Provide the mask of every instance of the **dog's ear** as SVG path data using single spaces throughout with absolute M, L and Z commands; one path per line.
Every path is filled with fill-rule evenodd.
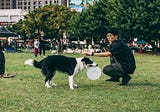
M 81 60 L 81 62 L 85 62 L 86 58 L 87 57 L 83 57 Z
M 82 63 L 84 60 L 84 56 L 81 60 Z

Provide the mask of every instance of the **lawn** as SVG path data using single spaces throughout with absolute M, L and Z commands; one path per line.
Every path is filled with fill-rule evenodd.
M 80 73 L 75 76 L 75 81 L 79 86 L 75 89 L 70 91 L 68 84 L 68 79 L 67 75 L 57 71 L 55 78 L 54 76 L 55 81 L 58 85 L 55 87 L 48 89 L 44 87 L 44 77 L 39 70 L 29 66 L 24 66 L 23 62 L 29 58 L 33 58 L 39 60 L 44 57 L 39 57 L 35 58 L 33 54 L 29 52 L 23 52 L 21 53 L 5 53 L 6 61 L 6 73 L 15 73 L 18 75 L 14 78 L 0 78 L 0 112 L 160 112 L 160 60 L 160 56 L 157 56 L 145 54 L 135 54 L 137 68 L 135 72 L 132 76 L 132 80 L 130 81 L 128 86 L 119 86 L 119 83 L 111 82 L 105 82 L 105 79 L 110 77 L 103 74 L 98 80 L 93 81 L 88 79 L 86 74 L 86 70 Z M 101 69 L 102 67 L 109 63 L 109 58 L 99 57 L 92 57 L 94 61 L 98 63 Z M 65 55 L 75 57 L 82 57 L 78 54 L 63 54 Z M 52 55 L 48 50 L 47 55 Z

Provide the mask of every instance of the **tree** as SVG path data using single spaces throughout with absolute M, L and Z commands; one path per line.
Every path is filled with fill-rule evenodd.
M 160 23 L 160 1 L 158 0 L 101 0 L 95 4 L 93 7 L 94 10 L 91 10 L 94 12 L 95 16 L 95 20 L 98 20 L 99 22 L 98 18 L 101 18 L 101 21 L 106 23 L 106 27 L 101 28 L 103 29 L 107 28 L 106 29 L 110 26 L 114 26 L 119 28 L 120 32 L 121 35 L 119 36 L 123 39 L 127 39 L 126 40 L 135 38 L 142 39 L 150 43 L 154 49 L 157 49 L 157 46 L 155 46 L 154 41 L 160 39 L 160 29 L 159 31 Z M 103 14 L 103 18 L 102 16 Z
M 23 32 L 23 34 L 26 34 L 22 36 L 25 38 L 34 38 L 38 36 L 40 31 L 44 31 L 45 32 L 45 36 L 51 39 L 58 36 L 58 35 L 62 35 L 63 32 L 65 32 L 68 26 L 68 20 L 71 18 L 72 14 L 72 13 L 69 8 L 68 8 L 64 6 L 53 5 L 49 5 L 42 8 L 38 8 L 33 11 L 30 12 L 25 16 L 23 21 L 21 21 L 21 24 L 17 23 L 18 24 L 13 25 L 13 27 L 17 27 L 21 29 L 19 31 Z
M 21 35 L 21 36 L 24 40 L 26 37 L 24 30 L 21 30 L 21 28 L 23 21 L 21 19 L 17 24 L 9 25 L 7 28 L 13 32 L 16 32 L 17 35 Z
M 101 38 L 105 36 L 107 23 L 106 19 L 104 18 L 105 12 L 101 7 L 102 4 L 103 6 L 103 3 L 99 4 L 96 3 L 96 5 L 92 7 L 93 6 L 89 6 L 87 10 L 86 11 L 81 13 L 77 13 L 70 19 L 70 23 L 69 32 L 71 36 L 71 38 L 80 38 L 81 40 L 85 38 L 89 38 L 90 41 L 92 38 L 96 41 L 101 39 Z
M 45 7 L 41 9 L 37 9 L 34 11 L 29 13 L 25 18 L 22 25 L 21 30 L 30 36 L 34 34 L 37 29 L 40 30 L 44 30 L 46 34 L 50 37 L 55 36 L 58 34 L 61 34 L 66 31 L 69 33 L 71 39 L 78 39 L 78 38 L 82 39 L 86 38 L 86 37 L 90 39 L 94 38 L 94 40 L 100 40 L 100 39 L 105 37 L 106 33 L 106 31 L 110 26 L 114 26 L 119 28 L 121 38 L 126 40 L 136 38 L 143 39 L 152 44 L 152 45 L 155 49 L 156 47 L 153 42 L 158 39 L 160 39 L 160 1 L 158 0 L 100 0 L 97 2 L 95 2 L 93 6 L 89 6 L 87 10 L 85 12 L 79 13 L 72 12 L 67 8 L 63 6 L 55 6 L 57 5 L 45 6 Z
M 58 34 L 62 35 L 65 31 L 66 33 L 66 30 L 68 26 L 68 20 L 71 18 L 72 14 L 69 8 L 64 7 L 66 6 L 50 5 L 52 6 L 47 6 L 42 9 L 43 14 L 42 12 L 40 16 L 41 20 L 42 22 L 43 20 L 43 27 L 42 29 L 47 33 L 49 37 L 52 36 L 57 36 Z
M 154 41 L 160 39 L 160 33 L 159 29 L 160 25 L 160 1 L 158 0 L 108 0 L 108 2 L 111 2 L 107 4 L 111 4 L 108 7 L 106 11 L 109 12 L 106 16 L 106 19 L 110 22 L 108 23 L 118 27 L 121 31 L 122 37 L 125 37 L 125 39 L 131 39 L 135 38 L 142 39 L 148 42 L 152 45 L 153 49 L 157 49 L 157 46 L 155 46 Z

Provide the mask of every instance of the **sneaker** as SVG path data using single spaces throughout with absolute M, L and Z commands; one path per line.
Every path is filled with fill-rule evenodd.
M 131 77 L 129 75 L 125 77 L 122 77 L 122 83 L 120 85 L 124 86 L 128 85 L 128 83 L 131 79 Z
M 0 74 L 0 78 L 3 78 L 3 73 L 1 76 Z
M 13 78 L 17 75 L 15 74 L 5 74 L 4 73 L 3 78 Z
M 105 81 L 118 82 L 120 82 L 119 79 L 115 79 L 111 78 L 110 79 L 106 79 Z

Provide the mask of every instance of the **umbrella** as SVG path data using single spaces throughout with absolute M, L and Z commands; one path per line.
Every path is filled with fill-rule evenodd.
M 135 43 L 140 44 L 146 44 L 146 41 L 142 40 L 139 40 Z
M 14 37 L 19 36 L 17 34 L 10 31 L 4 26 L 1 26 L 0 29 L 0 37 Z

